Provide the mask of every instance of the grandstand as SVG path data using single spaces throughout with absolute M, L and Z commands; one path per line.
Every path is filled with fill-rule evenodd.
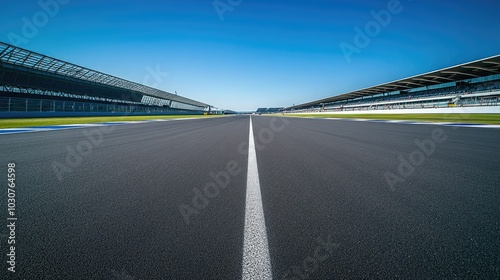
M 419 75 L 331 97 L 289 107 L 282 109 L 287 113 L 320 112 L 365 112 L 371 110 L 418 109 L 461 107 L 500 106 L 500 55 L 495 56 Z
M 0 42 L 0 117 L 65 116 L 110 115 L 178 114 L 196 114 L 211 113 L 212 106 L 204 103 L 103 73 L 4 43 Z
M 283 107 L 279 107 L 281 108 L 258 108 L 256 111 L 257 114 L 269 114 L 278 113 L 283 110 Z

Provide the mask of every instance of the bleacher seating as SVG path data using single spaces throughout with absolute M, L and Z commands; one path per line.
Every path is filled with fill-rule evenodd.
M 453 86 L 430 89 L 420 89 L 409 92 L 405 92 L 383 96 L 367 97 L 340 101 L 313 106 L 309 108 L 293 111 L 297 112 L 346 111 L 381 110 L 399 109 L 436 108 L 454 106 L 485 106 L 500 105 L 500 80 L 483 82 L 471 83 L 460 82 Z

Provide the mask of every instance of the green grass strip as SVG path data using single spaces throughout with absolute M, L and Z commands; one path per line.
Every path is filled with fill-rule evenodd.
M 19 128 L 23 127 L 46 126 L 53 125 L 76 124 L 81 124 L 105 122 L 134 121 L 158 119 L 169 119 L 192 118 L 208 118 L 222 115 L 149 115 L 147 116 L 117 116 L 77 117 L 69 117 L 47 118 L 18 118 L 0 119 L 0 128 Z
M 434 122 L 455 122 L 460 123 L 483 124 L 500 124 L 500 114 L 460 114 L 455 113 L 451 114 L 285 114 L 285 116 L 319 118 L 351 118 L 362 119 L 385 120 L 406 120 L 411 121 Z

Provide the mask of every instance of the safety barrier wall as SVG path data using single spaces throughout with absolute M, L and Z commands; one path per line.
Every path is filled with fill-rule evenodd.
M 298 113 L 290 112 L 296 114 L 422 114 L 445 113 L 455 113 L 472 114 L 476 113 L 491 114 L 500 114 L 500 106 L 482 106 L 480 107 L 463 107 L 441 108 L 413 109 L 402 109 L 380 110 L 371 110 L 349 111 L 340 111 L 332 112 L 324 111 L 304 112 Z

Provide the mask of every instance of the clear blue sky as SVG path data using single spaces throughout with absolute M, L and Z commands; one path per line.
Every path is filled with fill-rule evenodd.
M 461 0 L 443 2 L 427 0 L 348 0 L 321 1 L 317 0 L 264 1 L 250 0 L 175 0 L 149 1 L 41 0 L 40 3 L 53 3 L 44 9 L 36 0 L 5 0 L 0 11 L 0 40 L 90 68 L 172 92 L 226 109 L 241 110 L 254 110 L 258 107 L 275 107 L 288 106 L 318 99 L 493 55 L 500 54 L 500 38 L 499 1 L 483 1 Z M 356 26 L 365 33 L 368 25 L 369 42 L 357 38 Z M 157 68 L 160 72 L 156 79 L 149 73 Z M 377 24 L 372 11 L 382 16 Z M 351 55 L 346 55 L 346 50 L 352 51 Z M 30 23 L 37 29 L 29 28 Z

